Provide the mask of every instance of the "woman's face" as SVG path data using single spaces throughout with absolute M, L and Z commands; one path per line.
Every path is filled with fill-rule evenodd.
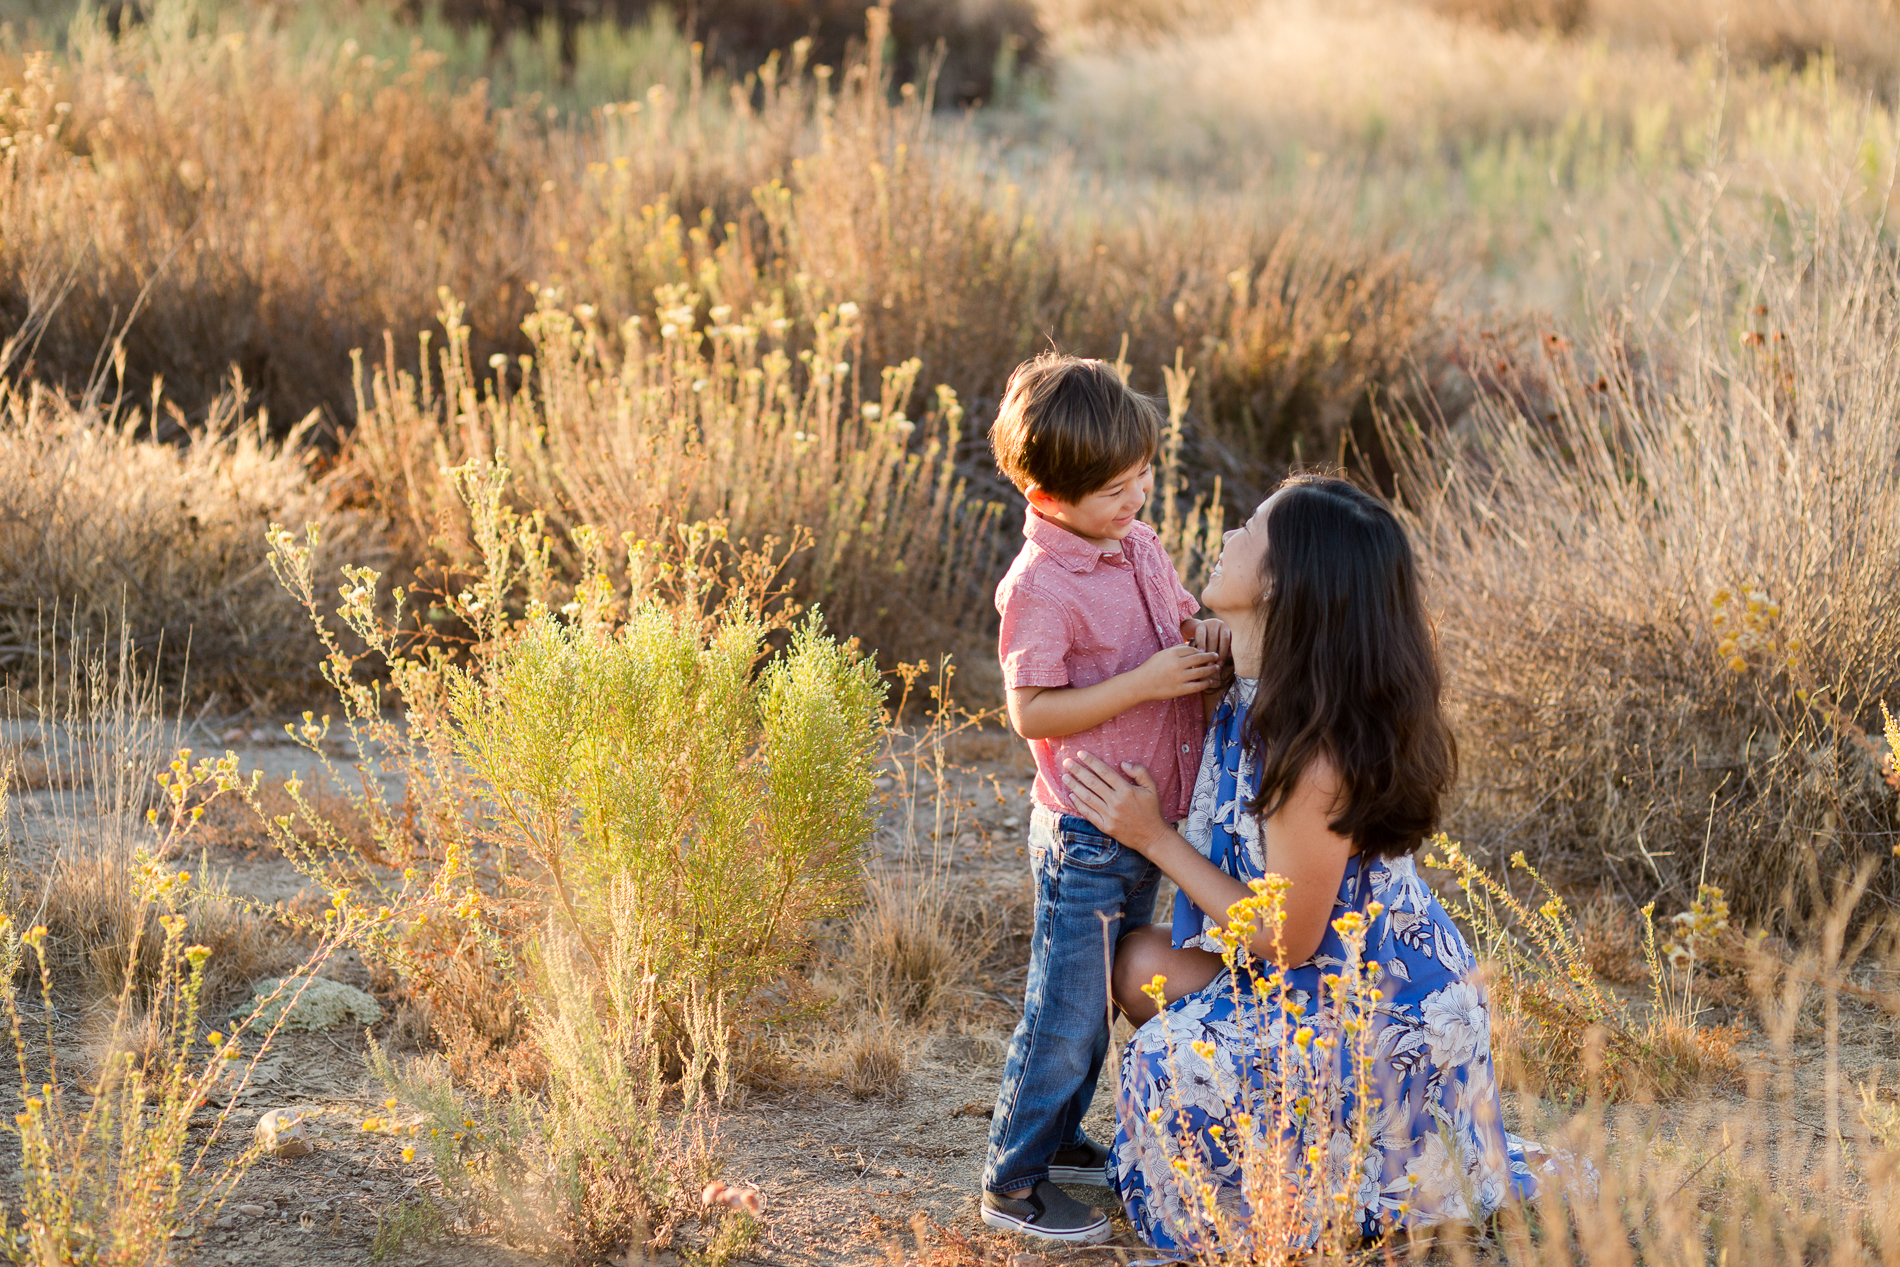
M 1262 601 L 1265 585 L 1263 566 L 1266 549 L 1266 520 L 1277 493 L 1262 502 L 1243 526 L 1225 533 L 1221 555 L 1201 596 L 1206 607 L 1232 624 L 1232 616 L 1247 614 Z

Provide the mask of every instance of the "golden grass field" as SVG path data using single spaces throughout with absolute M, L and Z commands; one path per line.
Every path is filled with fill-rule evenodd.
M 1169 407 L 1153 520 L 1193 586 L 1236 520 L 1289 468 L 1340 467 L 1393 500 L 1424 559 L 1462 763 L 1439 885 L 1488 962 L 1511 1126 L 1589 1158 L 1602 1182 L 1495 1221 L 1379 1248 L 1330 1242 L 1314 1256 L 1582 1266 L 1900 1263 L 1900 923 L 1900 389 L 1900 13 L 1886 0 L 1068 0 L 813 11 L 815 39 L 742 64 L 760 28 L 746 2 L 542 26 L 364 1 L 163 0 L 112 14 L 23 0 L 0 8 L 0 928 L 20 1080 L 0 1186 L 17 1262 L 915 1262 L 1041 1267 L 975 1221 L 982 1130 L 1026 957 L 1026 758 L 998 718 L 992 599 L 1022 511 L 983 438 L 1009 368 L 1049 344 L 1114 361 Z M 263 978 L 359 985 L 382 1007 L 377 1025 L 307 1033 L 226 1019 Z M 317 1147 L 300 1160 L 258 1154 L 251 1121 L 280 1104 L 308 1107 Z

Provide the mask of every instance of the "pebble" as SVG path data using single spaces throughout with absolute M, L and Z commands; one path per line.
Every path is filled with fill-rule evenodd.
M 1013 829 L 1020 827 L 1020 819 L 1014 815 L 1003 819 L 1002 825 L 1006 828 Z
M 1034 1253 L 1018 1252 L 1010 1256 L 1008 1260 L 1008 1267 L 1046 1267 L 1047 1261 L 1043 1256 Z
M 255 1128 L 255 1142 L 265 1154 L 281 1158 L 292 1158 L 306 1155 L 314 1151 L 314 1145 L 309 1138 L 303 1115 L 288 1108 L 275 1108 L 260 1116 Z
M 238 1213 L 251 1217 L 256 1217 L 262 1215 L 266 1212 L 264 1207 L 259 1204 L 241 1204 L 236 1207 Z

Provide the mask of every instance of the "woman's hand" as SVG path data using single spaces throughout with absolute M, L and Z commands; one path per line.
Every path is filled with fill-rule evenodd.
M 1169 834 L 1169 827 L 1161 815 L 1155 782 L 1147 769 L 1135 763 L 1123 763 L 1121 773 L 1085 750 L 1063 763 L 1063 782 L 1070 799 L 1079 813 L 1101 831 L 1145 856 Z
M 1199 650 L 1220 656 L 1223 661 L 1232 661 L 1232 630 L 1225 622 L 1215 617 L 1196 622 L 1196 627 L 1189 641 Z
M 1220 656 L 1219 672 L 1215 679 L 1202 693 L 1207 707 L 1207 719 L 1211 720 L 1213 708 L 1232 685 L 1235 679 L 1235 668 L 1232 650 L 1232 630 L 1224 621 L 1214 618 L 1197 622 L 1191 641 L 1198 650 Z

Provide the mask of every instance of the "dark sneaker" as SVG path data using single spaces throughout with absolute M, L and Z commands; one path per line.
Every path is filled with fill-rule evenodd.
M 1058 1151 L 1051 1159 L 1049 1165 L 1049 1177 L 1053 1182 L 1109 1186 L 1106 1169 L 1108 1150 L 1085 1138 L 1079 1145 Z
M 1109 1239 L 1111 1232 L 1109 1219 L 1099 1211 L 1070 1197 L 1052 1182 L 1045 1180 L 1037 1185 L 1025 1198 L 1017 1199 L 985 1191 L 982 1197 L 981 1218 L 987 1226 L 1039 1238 L 1077 1244 L 1097 1244 Z

